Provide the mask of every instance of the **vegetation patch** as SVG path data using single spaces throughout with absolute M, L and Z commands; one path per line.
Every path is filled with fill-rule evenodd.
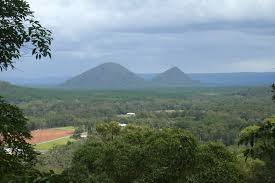
M 71 126 L 66 126 L 68 127 L 61 127 L 53 128 L 57 130 L 62 130 L 75 131 L 75 127 Z
M 56 146 L 61 145 L 65 145 L 69 142 L 71 142 L 75 141 L 75 140 L 67 136 L 67 137 L 60 138 L 55 140 L 52 140 L 48 142 L 42 143 L 35 145 L 35 149 L 41 151 L 46 151 L 51 149 Z

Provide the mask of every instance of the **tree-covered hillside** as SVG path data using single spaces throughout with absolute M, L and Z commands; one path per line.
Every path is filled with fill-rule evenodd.
M 124 89 L 131 88 L 144 87 L 145 83 L 145 81 L 141 78 L 135 74 L 118 64 L 114 63 L 106 63 L 85 72 L 68 80 L 60 86 L 65 88 L 82 89 Z

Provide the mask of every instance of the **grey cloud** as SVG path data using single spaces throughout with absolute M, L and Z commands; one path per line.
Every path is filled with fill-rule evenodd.
M 27 76 L 31 77 L 42 76 L 73 76 L 104 62 L 117 62 L 129 68 L 135 72 L 160 72 L 172 66 L 180 66 L 184 72 L 223 72 L 246 71 L 268 71 L 269 66 L 275 65 L 275 0 L 269 0 L 103 0 L 30 0 L 31 5 L 42 24 L 52 29 L 54 33 L 53 52 L 53 60 L 38 62 L 28 58 L 23 58 L 23 62 L 18 62 L 17 66 L 20 70 L 0 74 L 0 76 Z
M 30 0 L 32 7 L 36 10 L 36 14 L 45 22 L 62 33 L 72 37 L 73 35 L 83 31 L 124 31 L 155 30 L 164 29 L 168 27 L 174 27 L 174 29 L 184 27 L 190 27 L 194 24 L 193 28 L 197 27 L 199 28 L 211 23 L 217 25 L 216 22 L 225 22 L 229 23 L 234 22 L 265 21 L 274 23 L 275 19 L 275 1 L 271 0 L 266 0 L 262 1 L 258 0 L 174 0 L 114 0 L 80 0 L 76 1 L 68 0 Z

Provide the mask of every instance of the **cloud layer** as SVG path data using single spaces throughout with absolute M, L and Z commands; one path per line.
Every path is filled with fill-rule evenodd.
M 120 63 L 136 72 L 160 72 L 172 66 L 179 66 L 186 72 L 224 72 L 257 71 L 271 71 L 275 66 L 275 0 L 269 0 L 103 0 L 29 0 L 31 6 L 41 23 L 54 31 L 53 60 L 49 62 L 34 62 L 28 58 L 24 58 L 17 66 L 22 72 L 16 71 L 4 73 L 4 75 L 32 76 L 41 75 L 57 76 L 74 75 L 102 63 L 111 61 Z
M 152 30 L 159 31 L 162 29 L 167 30 L 197 25 L 214 24 L 217 22 L 226 22 L 232 24 L 242 22 L 259 22 L 274 23 L 275 17 L 275 0 L 186 0 L 103 0 L 50 0 L 31 0 L 30 2 L 37 15 L 42 21 L 48 25 L 58 29 L 62 32 L 72 33 L 78 33 L 84 31 L 131 31 Z

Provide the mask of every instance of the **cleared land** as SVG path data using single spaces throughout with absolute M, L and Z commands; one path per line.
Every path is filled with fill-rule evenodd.
M 33 137 L 29 142 L 32 144 L 38 144 L 43 142 L 47 142 L 53 140 L 72 135 L 74 132 L 74 131 L 73 127 L 65 127 L 63 128 L 55 128 L 51 129 L 35 130 L 31 132 L 31 133 Z

